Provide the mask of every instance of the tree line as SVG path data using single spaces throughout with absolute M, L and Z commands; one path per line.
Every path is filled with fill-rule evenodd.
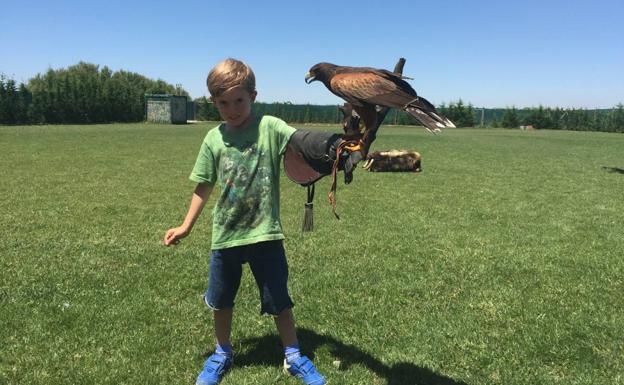
M 17 84 L 14 80 L 0 74 L 0 124 L 80 123 L 125 122 L 137 122 L 144 120 L 145 110 L 144 94 L 175 94 L 188 96 L 187 92 L 162 80 L 153 80 L 137 73 L 122 70 L 114 72 L 104 65 L 101 69 L 98 65 L 82 62 L 75 65 L 57 70 L 52 69 L 29 80 L 27 84 Z
M 179 86 L 174 86 L 162 80 L 153 80 L 139 74 L 122 70 L 113 72 L 108 67 L 82 62 L 75 65 L 57 70 L 52 69 L 29 80 L 27 84 L 17 82 L 0 74 L 0 124 L 82 123 L 121 122 L 137 122 L 145 119 L 145 94 L 174 94 L 189 97 L 187 92 Z M 460 127 L 496 127 L 517 128 L 521 126 L 531 126 L 537 129 L 552 129 L 624 132 L 624 106 L 620 103 L 612 109 L 597 110 L 550 108 L 541 106 L 521 109 L 510 107 L 503 109 L 477 108 L 460 100 L 438 106 L 439 111 Z M 316 123 L 338 124 L 343 120 L 337 105 L 292 104 L 288 102 L 276 103 L 256 102 L 253 107 L 255 113 L 273 115 L 293 124 Z M 196 105 L 196 118 L 200 120 L 220 120 L 218 112 L 205 96 L 194 100 Z M 414 118 L 402 111 L 392 110 L 386 116 L 384 124 L 405 125 L 419 124 Z
M 620 102 L 612 109 L 596 109 L 592 110 L 584 109 L 575 109 L 549 108 L 541 106 L 534 108 L 517 109 L 514 107 L 507 108 L 503 111 L 498 110 L 494 110 L 494 116 L 491 122 L 495 127 L 515 128 L 522 126 L 531 126 L 536 129 L 572 130 L 583 131 L 624 132 L 624 105 Z

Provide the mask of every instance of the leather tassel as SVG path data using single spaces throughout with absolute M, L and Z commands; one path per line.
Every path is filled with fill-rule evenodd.
M 313 231 L 313 203 L 305 203 L 304 216 L 303 226 L 302 231 L 305 232 Z
M 302 229 L 303 232 L 308 232 L 313 231 L 313 210 L 314 188 L 314 184 L 312 184 L 307 186 L 307 203 L 304 204 L 304 219 Z

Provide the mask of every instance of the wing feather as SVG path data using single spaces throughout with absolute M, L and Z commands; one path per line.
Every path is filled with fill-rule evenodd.
M 389 72 L 388 74 L 377 71 L 372 71 L 368 72 L 355 72 L 337 73 L 331 80 L 331 87 L 335 93 L 354 105 L 372 104 L 397 108 L 401 108 L 411 101 L 416 98 L 416 93 L 408 84 L 397 76 Z
M 336 74 L 331 80 L 331 86 L 334 91 L 352 104 L 361 105 L 366 103 L 371 104 L 377 104 L 370 101 L 381 94 L 392 92 L 395 87 L 393 83 L 373 73 L 363 73 L 358 72 L 354 73 L 346 73 Z

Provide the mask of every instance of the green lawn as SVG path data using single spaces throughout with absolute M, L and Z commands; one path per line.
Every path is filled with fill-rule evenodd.
M 495 384 L 624 384 L 624 174 L 605 170 L 603 166 L 624 168 L 624 135 L 606 133 L 499 130 L 449 130 L 436 137 L 414 127 L 383 127 L 372 149 L 415 149 L 423 154 L 423 173 L 368 173 L 359 168 L 351 185 L 338 184 L 339 221 L 333 218 L 327 199 L 328 177 L 317 186 L 314 233 L 300 233 L 306 190 L 282 178 L 282 215 L 291 270 L 291 287 L 303 350 L 333 384 L 422 384 L 426 385 Z M 134 124 L 80 126 L 0 127 L 0 384 L 192 384 L 213 344 L 211 315 L 200 300 L 206 285 L 210 239 L 210 209 L 206 210 L 191 236 L 173 249 L 160 245 L 165 230 L 182 222 L 194 185 L 187 179 L 208 124 L 181 126 Z M 298 384 L 280 373 L 281 350 L 271 318 L 260 316 L 255 284 L 247 270 L 238 297 L 234 326 L 236 366 L 222 384 Z

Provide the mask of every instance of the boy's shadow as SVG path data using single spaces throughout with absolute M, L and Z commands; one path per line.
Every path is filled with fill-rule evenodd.
M 345 344 L 332 337 L 321 335 L 307 329 L 297 329 L 298 338 L 303 348 L 303 353 L 313 359 L 315 351 L 322 346 L 327 346 L 335 358 L 340 361 L 340 370 L 345 370 L 354 364 L 361 364 L 379 376 L 386 379 L 388 385 L 466 385 L 466 383 L 438 374 L 427 368 L 418 366 L 409 362 L 402 362 L 389 366 L 383 363 L 378 359 L 354 346 Z M 241 344 L 246 347 L 247 352 L 241 355 L 236 355 L 236 366 L 259 365 L 281 366 L 283 353 L 279 338 L 275 335 L 267 335 L 265 336 L 243 340 Z

